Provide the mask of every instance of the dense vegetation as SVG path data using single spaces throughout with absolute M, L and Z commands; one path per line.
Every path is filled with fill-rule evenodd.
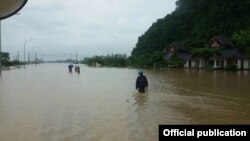
M 3 62 L 1 62 L 3 66 L 7 66 L 18 65 L 20 64 L 20 62 L 16 60 L 10 61 L 9 53 L 5 52 L 0 52 L 1 60 Z
M 182 0 L 178 0 L 176 3 L 177 9 L 170 14 L 166 16 L 162 19 L 157 20 L 143 35 L 139 37 L 135 48 L 133 49 L 131 57 L 129 58 L 129 62 L 134 65 L 139 66 L 152 66 L 156 64 L 164 65 L 164 63 L 161 52 L 168 47 L 172 42 L 176 41 L 180 41 L 193 52 L 199 53 L 207 56 L 206 52 L 210 53 L 214 51 L 207 50 L 207 45 L 210 39 L 215 35 L 223 35 L 228 37 L 233 40 L 236 45 L 240 50 L 246 52 L 250 58 L 250 15 L 249 17 L 250 9 L 250 0 Z
M 83 62 L 81 62 L 90 66 L 96 66 L 96 64 L 98 64 L 102 66 L 113 67 L 126 67 L 128 62 L 128 59 L 126 55 L 124 54 L 110 54 L 112 55 L 100 56 L 95 56 L 88 58 L 84 58 Z

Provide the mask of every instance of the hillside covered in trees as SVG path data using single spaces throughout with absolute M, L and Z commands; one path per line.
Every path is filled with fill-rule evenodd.
M 176 9 L 172 13 L 167 15 L 163 19 L 158 19 L 145 33 L 138 38 L 138 42 L 133 50 L 129 59 L 130 64 L 138 66 L 147 66 L 160 65 L 164 64 L 164 61 L 162 55 L 163 50 L 168 47 L 172 42 L 179 41 L 183 43 L 186 47 L 195 49 L 200 48 L 206 47 L 209 41 L 213 36 L 218 35 L 222 35 L 230 38 L 239 49 L 245 52 L 250 52 L 250 15 L 249 17 L 250 9 L 250 0 L 182 0 L 178 0 L 176 3 Z

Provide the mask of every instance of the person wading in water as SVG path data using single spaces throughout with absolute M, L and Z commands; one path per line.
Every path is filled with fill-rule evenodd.
M 69 72 L 72 72 L 73 65 L 71 64 L 67 67 L 69 68 Z
M 136 89 L 138 89 L 138 92 L 143 93 L 145 93 L 145 91 L 148 87 L 148 82 L 146 76 L 143 75 L 143 71 L 139 71 L 138 73 L 139 75 L 136 80 Z

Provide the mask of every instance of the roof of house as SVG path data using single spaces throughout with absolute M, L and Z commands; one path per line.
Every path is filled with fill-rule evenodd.
M 209 44 L 210 46 L 213 40 L 217 41 L 221 46 L 233 48 L 235 47 L 231 40 L 228 38 L 224 36 L 214 36 L 211 40 Z
M 174 47 L 177 49 L 175 50 L 186 50 L 185 46 L 180 42 L 174 42 L 169 46 Z
M 178 59 L 179 58 L 182 60 L 191 59 L 192 55 L 190 53 L 186 52 L 181 52 L 176 54 Z M 170 60 L 172 57 L 174 53 L 173 52 L 169 52 L 165 54 L 164 59 L 166 60 Z
M 219 50 L 219 56 L 223 59 L 230 59 L 237 58 L 235 59 L 240 58 L 238 59 L 243 58 L 244 58 L 244 55 L 236 49 L 232 48 L 232 49 L 223 48 Z
M 175 51 L 174 52 L 170 51 L 171 50 L 165 52 L 164 59 L 166 60 L 170 60 L 172 58 L 173 54 L 176 54 L 178 59 L 179 58 L 182 60 L 190 59 L 192 56 L 181 42 L 172 42 L 174 43 L 170 44 L 170 47 L 174 47 L 175 49 Z
M 165 60 L 170 60 L 170 59 L 174 53 L 173 52 L 169 52 L 165 54 L 164 57 Z
M 180 53 L 176 56 L 179 56 L 177 57 L 183 60 L 186 60 L 191 59 L 192 55 L 190 53 L 186 52 L 181 52 L 183 53 Z

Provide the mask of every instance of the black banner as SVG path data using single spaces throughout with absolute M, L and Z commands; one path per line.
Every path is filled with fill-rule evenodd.
M 163 141 L 180 140 L 178 139 L 183 140 L 188 141 L 186 140 L 195 141 L 209 140 L 218 139 L 222 140 L 226 139 L 230 139 L 242 141 L 249 139 L 250 130 L 249 129 L 250 125 L 159 125 L 159 141 Z

